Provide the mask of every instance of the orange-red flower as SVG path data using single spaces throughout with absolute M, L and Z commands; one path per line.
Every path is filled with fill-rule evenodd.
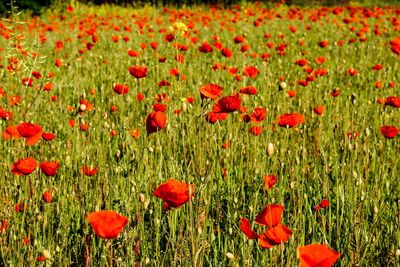
M 113 211 L 105 210 L 101 210 L 103 211 L 94 212 L 87 215 L 87 219 L 88 219 L 96 235 L 102 238 L 107 239 L 112 239 L 118 237 L 119 233 L 123 230 L 123 228 L 128 222 L 128 218 Z
M 281 220 L 283 211 L 284 211 L 284 207 L 282 205 L 276 204 L 271 204 L 267 206 L 257 215 L 257 216 L 255 220 L 258 224 L 264 225 L 266 226 L 273 227 L 279 224 Z
M 59 162 L 57 161 L 51 162 L 45 161 L 41 163 L 40 166 L 41 171 L 47 176 L 55 176 L 57 173 L 59 166 Z
M 130 67 L 129 70 L 130 74 L 134 77 L 138 79 L 143 78 L 147 76 L 147 68 L 136 65 L 137 66 Z
M 18 160 L 11 165 L 11 172 L 16 175 L 20 175 L 19 176 L 31 174 L 36 168 L 37 166 L 37 161 L 34 159 L 29 157 L 27 158 Z
M 26 138 L 26 144 L 30 146 L 34 145 L 35 144 L 41 140 L 43 131 L 42 127 L 38 124 L 23 122 L 17 126 L 17 129 L 21 137 Z
M 314 112 L 318 115 L 322 115 L 324 112 L 325 107 L 323 105 L 319 105 L 314 108 Z
M 298 248 L 298 253 L 300 260 L 300 267 L 330 267 L 340 258 L 341 254 L 333 250 L 327 246 L 322 244 L 310 244 L 312 245 L 300 246 Z
M 213 110 L 212 111 L 216 113 L 230 113 L 236 111 L 240 109 L 241 101 L 241 100 L 238 96 L 234 95 L 232 96 L 227 96 L 222 98 L 213 106 Z
M 299 124 L 304 124 L 305 120 L 303 115 L 299 113 L 295 113 L 289 114 L 290 113 L 286 113 L 282 115 L 280 115 L 278 121 L 278 125 L 281 127 L 286 127 L 293 128 L 297 126 Z
M 251 126 L 249 129 L 249 133 L 255 136 L 261 135 L 260 134 L 264 131 L 263 130 L 262 126 Z
M 129 87 L 128 85 L 120 84 L 115 84 L 113 88 L 114 92 L 118 94 L 122 94 L 124 95 L 128 93 L 129 91 Z
M 277 176 L 270 174 L 268 175 L 267 175 L 263 177 L 264 183 L 264 185 L 266 189 L 270 189 L 276 184 L 277 180 Z
M 245 218 L 241 218 L 240 221 L 240 228 L 243 233 L 250 239 L 257 239 L 259 236 L 256 232 L 251 229 L 250 222 Z
M 169 179 L 168 181 L 161 184 L 156 189 L 153 193 L 153 195 L 164 200 L 165 203 L 164 206 L 167 211 L 171 208 L 176 208 L 181 206 L 190 200 L 191 196 L 192 198 L 195 187 L 193 184 L 189 184 L 185 182 L 181 182 L 174 179 Z
M 214 100 L 220 97 L 223 89 L 221 86 L 214 84 L 208 84 L 204 85 L 199 89 L 201 96 L 202 100 L 204 98 L 210 98 Z
M 383 136 L 388 139 L 392 139 L 396 137 L 399 132 L 399 129 L 394 126 L 389 125 L 387 126 L 382 126 L 380 129 L 380 131 Z
M 271 248 L 276 245 L 278 245 L 282 243 L 285 243 L 290 237 L 292 233 L 292 230 L 287 227 L 283 225 L 278 225 L 267 230 L 262 234 L 258 237 L 258 242 L 261 247 L 265 249 L 267 249 Z
M 258 242 L 261 247 L 265 249 L 268 249 L 285 242 L 289 239 L 293 231 L 284 225 L 280 224 L 284 207 L 278 204 L 273 204 L 265 207 L 257 216 L 255 221 L 259 224 L 269 227 L 263 234 L 259 235 L 251 229 L 250 224 L 246 218 L 242 218 L 240 222 L 240 228 L 243 233 L 250 239 L 254 239 L 258 238 Z
M 400 96 L 396 97 L 397 96 L 390 96 L 385 99 L 385 105 L 392 106 L 390 107 L 400 108 Z
M 43 132 L 42 134 L 42 138 L 46 141 L 50 141 L 54 139 L 56 136 L 56 135 L 50 132 Z
M 21 137 L 17 129 L 17 126 L 8 126 L 2 134 L 2 138 L 6 140 L 15 139 L 15 140 L 20 138 Z
M 267 110 L 263 108 L 255 108 L 253 112 L 250 116 L 250 120 L 255 123 L 259 123 L 264 120 L 266 116 Z
M 166 124 L 166 117 L 164 113 L 160 111 L 154 111 L 149 114 L 146 119 L 146 128 L 148 135 L 152 133 L 156 132 L 164 128 Z
M 42 200 L 47 203 L 52 203 L 54 200 L 54 198 L 51 192 L 51 190 L 46 190 L 48 191 L 43 192 L 42 196 Z
M 255 78 L 256 78 L 259 73 L 259 71 L 256 67 L 252 66 L 248 66 L 243 69 L 243 75 L 248 77 Z
M 91 176 L 95 175 L 98 171 L 98 168 L 89 166 L 84 166 L 82 167 L 81 168 L 81 173 L 87 176 Z
M 229 114 L 230 113 L 220 113 L 210 112 L 206 114 L 205 120 L 210 123 L 213 124 L 217 122 L 217 121 L 221 121 L 226 120 Z
M 255 95 L 257 92 L 256 88 L 253 86 L 246 86 L 240 89 L 240 93 L 250 95 Z

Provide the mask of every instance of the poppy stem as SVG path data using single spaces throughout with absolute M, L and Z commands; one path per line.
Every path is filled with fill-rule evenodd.
M 111 239 L 108 243 L 110 257 L 109 260 L 109 266 L 112 267 L 113 265 L 113 250 L 112 241 Z
M 38 92 L 33 100 L 24 112 L 22 116 L 23 118 L 24 121 L 25 119 L 25 117 L 27 113 L 31 108 L 35 102 L 39 95 L 42 90 L 43 86 L 43 82 L 40 86 L 40 87 L 38 91 Z

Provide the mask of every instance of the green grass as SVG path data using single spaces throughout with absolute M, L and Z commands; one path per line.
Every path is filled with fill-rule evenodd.
M 306 18 L 315 11 L 311 8 L 300 9 L 305 19 L 287 19 L 288 6 L 274 7 L 275 12 L 284 15 L 283 19 L 267 19 L 257 28 L 252 23 L 263 13 L 252 4 L 239 12 L 241 20 L 232 24 L 233 13 L 216 9 L 214 16 L 205 6 L 179 11 L 186 15 L 179 21 L 195 24 L 189 35 L 200 40 L 195 44 L 180 36 L 178 42 L 190 45 L 183 64 L 172 59 L 179 52 L 157 31 L 171 27 L 170 14 L 151 7 L 133 10 L 112 6 L 97 8 L 80 5 L 75 7 L 74 14 L 46 12 L 39 18 L 13 16 L 20 24 L 4 23 L 16 31 L 11 37 L 0 41 L 2 64 L 0 85 L 7 94 L 6 98 L 0 98 L 0 106 L 14 112 L 13 121 L 0 121 L 2 132 L 9 125 L 16 125 L 21 121 L 31 121 L 56 134 L 56 139 L 50 142 L 41 141 L 30 148 L 23 140 L 0 141 L 1 205 L 0 220 L 6 219 L 9 226 L 0 236 L 0 266 L 82 266 L 85 262 L 85 251 L 90 255 L 91 266 L 109 266 L 111 252 L 113 266 L 298 266 L 297 247 L 313 243 L 326 244 L 342 254 L 336 266 L 399 266 L 400 257 L 395 254 L 400 249 L 399 202 L 400 149 L 399 137 L 391 140 L 383 138 L 379 131 L 381 125 L 400 126 L 399 109 L 377 104 L 376 99 L 399 94 L 399 58 L 390 51 L 389 41 L 398 35 L 389 19 L 396 16 L 395 10 L 386 8 L 381 18 L 365 18 L 359 13 L 355 14 L 359 21 L 347 26 L 340 20 L 350 15 L 347 10 L 337 17 L 330 12 L 316 23 Z M 205 121 L 204 114 L 212 109 L 213 102 L 207 99 L 202 107 L 198 89 L 209 82 L 223 86 L 223 96 L 230 95 L 247 85 L 256 86 L 258 93 L 254 96 L 242 96 L 242 103 L 250 114 L 255 106 L 269 109 L 266 118 L 261 124 L 265 130 L 258 138 L 248 133 L 249 124 L 244 123 L 237 112 L 230 114 L 227 120 L 211 125 Z M 265 205 L 275 203 L 285 205 L 282 222 L 294 231 L 286 243 L 265 251 L 240 231 L 238 219 L 245 217 L 252 222 Z M 129 223 L 116 240 L 106 241 L 96 237 L 85 215 L 99 209 L 110 209 L 129 217 Z M 196 184 L 196 196 L 182 207 L 165 212 L 161 201 L 152 195 L 156 187 L 170 178 Z M 35 158 L 38 162 L 59 160 L 60 168 L 56 177 L 46 177 L 39 169 L 27 176 L 14 176 L 10 170 L 11 163 L 28 156 Z M 156 100 L 156 93 L 169 96 L 166 128 L 150 136 L 146 136 L 145 121 Z M 22 86 L 21 79 L 30 76 L 31 70 L 39 70 L 45 78 L 49 72 L 55 72 L 51 92 L 41 92 L 36 100 L 37 89 Z M 294 61 L 301 58 L 309 59 L 311 67 L 328 69 L 328 75 L 317 79 L 304 88 L 296 83 L 307 75 Z M 244 66 L 255 65 L 261 72 L 255 79 L 245 77 L 239 82 L 225 70 L 214 71 L 211 67 L 216 62 L 237 68 L 240 75 Z M 280 114 L 297 111 L 305 116 L 305 124 L 294 129 L 284 129 L 275 124 Z M 235 54 L 231 59 L 224 58 L 218 50 L 210 54 L 199 53 L 198 48 L 204 40 L 212 44 L 214 35 Z M 78 39 L 80 21 L 86 31 L 96 24 L 98 40 L 93 49 L 80 55 L 81 41 L 93 42 L 85 35 Z M 27 36 L 20 44 L 30 52 L 38 52 L 41 56 L 35 61 L 11 46 L 17 35 Z M 148 77 L 137 81 L 129 74 L 128 68 L 137 64 L 148 67 Z M 8 57 L 18 57 L 25 66 L 17 73 L 7 72 Z M 267 41 L 288 44 L 286 56 L 279 56 L 274 49 L 266 47 Z M 271 173 L 278 176 L 277 185 L 268 191 L 263 187 L 263 176 Z M 241 45 L 232 43 L 236 35 L 243 35 L 251 48 L 246 55 L 240 52 Z M 131 88 L 127 96 L 115 95 L 112 83 L 126 83 Z M 80 167 L 90 164 L 99 168 L 98 173 L 91 177 L 80 174 Z M 368 23 L 367 42 L 360 42 L 356 35 L 362 23 Z M 85 98 L 95 107 L 78 116 L 79 100 Z M 46 189 L 54 189 L 55 203 L 45 204 L 41 197 Z M 323 198 L 329 199 L 330 206 L 315 213 L 311 209 Z M 53 257 L 44 263 L 35 263 L 45 248 Z M 12 95 L 21 95 L 21 105 L 10 106 L 7 99 Z M 323 117 L 315 115 L 312 110 L 318 103 L 326 107 Z M 169 69 L 176 67 L 186 80 L 178 80 L 169 74 Z M 269 61 L 251 57 L 251 52 L 272 54 Z M 22 214 L 14 211 L 14 206 L 22 201 L 28 206 Z M 129 36 L 130 41 L 111 42 L 112 35 Z M 127 55 L 128 48 L 141 52 L 140 58 L 132 58 Z M 289 86 L 281 92 L 278 87 L 282 74 Z M 135 22 L 145 20 L 144 33 L 140 35 Z M 268 142 L 275 145 L 275 153 L 269 157 L 266 151 Z M 140 129 L 140 139 L 135 139 L 130 136 L 130 129 Z M 318 56 L 324 56 L 327 61 L 318 67 L 313 60 Z M 375 23 L 379 23 L 382 36 L 374 36 L 373 29 Z M 349 67 L 357 68 L 359 74 L 353 77 L 346 74 Z M 171 81 L 171 87 L 158 87 L 156 83 L 162 80 Z M 356 140 L 349 140 L 346 134 L 351 131 L 360 133 Z M 89 122 L 88 132 L 79 131 L 78 124 Z M 40 31 L 49 39 L 43 44 L 37 43 Z M 55 43 L 63 40 L 64 48 L 55 54 Z M 202 15 L 212 18 L 206 27 L 199 20 Z M 59 68 L 54 65 L 55 58 L 62 58 L 65 64 Z M 342 94 L 334 99 L 330 94 L 336 86 Z M 184 103 L 183 99 L 190 96 L 195 98 L 194 104 Z M 329 46 L 321 49 L 317 43 L 327 39 Z M 374 64 L 383 64 L 383 70 L 372 72 Z M 148 44 L 154 41 L 159 43 L 157 50 L 152 50 Z M 294 99 L 287 96 L 287 90 L 297 90 Z M 229 139 L 232 147 L 225 150 L 220 147 Z M 68 119 L 76 119 L 77 127 L 69 127 Z M 140 92 L 146 96 L 142 102 L 137 101 L 136 96 Z M 383 82 L 383 89 L 373 88 L 376 81 Z M 259 234 L 266 228 L 254 224 L 254 228 Z M 157 62 L 160 56 L 167 56 L 166 64 Z M 236 257 L 232 261 L 224 255 L 229 251 Z M 288 31 L 292 24 L 299 30 L 295 34 Z M 30 237 L 30 245 L 23 245 L 23 237 Z M 123 25 L 131 26 L 133 32 L 124 32 Z M 55 31 L 45 31 L 46 25 L 54 25 Z M 246 9 L 255 12 L 256 16 L 246 16 Z M 111 129 L 117 130 L 117 137 L 110 136 Z M 348 38 L 356 38 L 357 42 L 349 45 Z M 39 25 L 30 32 L 28 28 L 33 23 Z M 120 109 L 110 114 L 112 104 Z M 335 43 L 342 39 L 346 41 L 341 47 Z M 387 86 L 390 81 L 397 82 L 394 88 Z M 175 109 L 183 109 L 180 115 L 173 114 Z M 121 27 L 120 31 L 113 30 L 112 24 Z M 265 33 L 273 35 L 270 39 L 263 38 Z M 147 44 L 147 49 L 140 49 L 141 43 Z M 227 24 L 220 32 L 221 21 Z M 104 18 L 109 25 L 100 25 Z M 304 40 L 304 46 L 298 45 L 299 40 Z M 57 96 L 57 101 L 50 100 L 53 95 Z M 221 175 L 225 167 L 227 176 Z M 36 86 L 41 82 L 34 78 Z

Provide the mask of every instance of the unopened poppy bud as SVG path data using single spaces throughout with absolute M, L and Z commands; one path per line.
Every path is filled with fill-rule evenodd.
M 186 103 L 182 103 L 182 104 L 181 108 L 183 112 L 186 112 L 187 110 L 187 104 Z
M 281 82 L 279 85 L 279 90 L 283 90 L 287 88 L 287 86 L 286 82 Z
M 115 154 L 115 158 L 119 159 L 121 156 L 121 151 L 120 150 L 116 150 Z
M 269 143 L 267 147 L 267 153 L 270 157 L 271 156 L 273 155 L 275 151 L 274 149 L 274 145 L 271 143 Z
M 144 203 L 145 199 L 145 195 L 142 193 L 140 193 L 139 197 L 139 201 L 142 203 Z
M 84 104 L 81 104 L 79 107 L 79 111 L 82 112 L 86 110 L 87 108 L 88 107 Z
M 236 257 L 230 252 L 227 252 L 225 255 L 228 259 L 232 260 Z
M 365 130 L 365 135 L 368 137 L 370 134 L 370 130 L 368 126 Z
M 395 255 L 398 257 L 400 257 L 400 249 L 397 249 Z
M 51 255 L 49 251 L 45 249 L 45 250 L 42 251 L 42 255 L 47 259 L 51 259 Z

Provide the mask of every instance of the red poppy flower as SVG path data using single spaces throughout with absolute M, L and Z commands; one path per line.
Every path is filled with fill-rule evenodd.
M 331 93 L 332 98 L 333 97 L 336 97 L 340 95 L 340 89 L 339 88 L 335 88 Z
M 353 68 L 348 68 L 347 73 L 352 76 L 356 76 L 358 74 L 358 70 Z
M 263 108 L 255 108 L 253 112 L 249 117 L 250 120 L 255 123 L 259 123 L 264 120 L 266 116 L 267 110 Z
M 390 96 L 385 99 L 385 105 L 392 106 L 390 107 L 400 108 L 400 96 Z
M 240 89 L 240 93 L 250 95 L 255 95 L 257 92 L 256 88 L 252 86 L 246 86 Z
M 161 103 L 157 103 L 153 104 L 153 110 L 156 111 L 165 112 L 167 108 L 167 106 Z
M 320 65 L 324 63 L 325 61 L 325 59 L 322 55 L 321 57 L 317 57 L 313 60 L 319 65 Z
M 329 200 L 325 199 L 323 199 L 319 204 L 314 207 L 313 206 L 313 211 L 316 212 L 322 208 L 326 208 L 329 207 Z
M 152 133 L 156 132 L 164 128 L 166 124 L 166 117 L 163 112 L 159 111 L 154 111 L 149 114 L 146 119 L 146 128 L 148 135 Z
M 128 222 L 128 218 L 113 211 L 103 210 L 102 211 L 94 212 L 87 215 L 87 218 L 92 226 L 93 230 L 94 230 L 95 234 L 101 238 L 108 239 L 112 239 L 118 237 L 119 233 L 123 230 L 123 228 Z
M 138 65 L 129 68 L 130 75 L 131 74 L 133 76 L 138 79 L 143 78 L 147 76 L 147 69 L 146 67 L 136 66 Z
M 82 167 L 81 168 L 81 173 L 88 176 L 92 176 L 96 174 L 98 172 L 98 168 L 89 166 L 84 166 Z
M 269 229 L 258 237 L 258 242 L 261 247 L 265 249 L 268 249 L 273 247 L 273 246 L 281 244 L 286 242 L 290 237 L 292 233 L 292 230 L 287 227 L 283 225 L 279 225 Z
M 285 208 L 281 205 L 277 204 L 271 204 L 267 206 L 256 216 L 256 217 L 255 221 L 259 224 L 271 227 L 277 226 L 280 223 L 284 209 Z
M 310 244 L 312 245 L 300 246 L 298 248 L 298 253 L 300 260 L 300 267 L 314 267 L 318 266 L 323 267 L 329 267 L 333 266 L 336 261 L 340 258 L 341 254 L 331 249 L 327 246 L 322 244 Z
M 23 78 L 22 80 L 22 84 L 26 86 L 30 86 L 29 87 L 33 86 L 33 79 L 31 78 Z
M 37 161 L 34 159 L 29 157 L 27 158 L 18 160 L 11 165 L 11 172 L 16 175 L 20 175 L 19 176 L 31 174 L 36 168 L 37 166 Z
M 201 46 L 200 46 L 198 50 L 199 50 L 199 52 L 205 53 L 209 53 L 213 52 L 213 48 L 212 47 L 209 43 L 205 42 L 203 42 Z
M 199 89 L 201 96 L 202 100 L 204 98 L 210 98 L 214 100 L 220 97 L 223 89 L 221 86 L 214 84 L 206 84 L 208 85 L 204 85 Z
M 262 126 L 251 126 L 249 129 L 249 133 L 255 136 L 259 136 L 263 131 L 263 130 Z
M 222 98 L 213 106 L 213 110 L 212 111 L 216 113 L 229 113 L 240 110 L 241 100 L 238 96 L 234 95 L 232 96 L 227 96 Z
M 55 176 L 57 173 L 59 166 L 59 162 L 57 161 L 51 162 L 45 161 L 41 163 L 40 166 L 41 171 L 47 176 Z
M 234 43 L 237 43 L 235 44 L 240 43 L 241 43 L 246 39 L 242 36 L 237 36 L 235 37 L 234 38 Z
M 17 126 L 17 129 L 21 137 L 26 138 L 26 144 L 30 146 L 34 145 L 35 144 L 41 140 L 43 131 L 41 126 L 39 124 L 35 124 L 23 122 Z
M 24 204 L 26 203 L 21 202 L 19 203 L 17 203 L 14 207 L 15 212 L 24 212 L 27 208 L 28 205 Z
M 300 80 L 299 79 L 298 84 L 304 87 L 306 87 L 308 85 L 308 81 L 306 80 Z
M 305 59 L 299 59 L 295 61 L 295 64 L 302 67 L 307 65 L 308 63 L 309 62 Z
M 328 41 L 324 40 L 322 41 L 320 41 L 319 44 L 320 47 L 323 48 L 327 46 L 328 46 Z
M 7 110 L 0 107 L 0 119 L 7 120 L 12 119 L 13 117 L 13 113 Z
M 372 70 L 377 71 L 383 69 L 383 66 L 379 64 L 377 64 L 373 66 L 372 69 Z
M 267 190 L 271 189 L 276 183 L 277 181 L 277 176 L 270 174 L 268 175 L 267 175 L 263 177 L 264 185 Z
M 305 120 L 303 115 L 299 113 L 293 113 L 291 114 L 287 113 L 280 116 L 279 115 L 278 125 L 281 127 L 286 127 L 293 128 L 297 126 L 299 124 L 304 124 Z
M 227 116 L 228 118 L 229 113 L 220 113 L 211 112 L 207 113 L 205 118 L 207 122 L 208 122 L 212 124 L 216 123 L 217 121 L 221 121 L 226 120 Z
M 251 229 L 250 222 L 245 218 L 241 218 L 240 221 L 240 228 L 243 233 L 250 239 L 256 239 L 260 236 L 258 234 Z
M 54 200 L 53 196 L 51 192 L 51 190 L 46 190 L 48 191 L 43 192 L 42 196 L 42 200 L 47 203 L 52 203 Z
M 381 134 L 386 138 L 388 139 L 392 139 L 396 137 L 400 130 L 398 129 L 394 126 L 388 125 L 390 126 L 382 126 L 380 129 Z
M 135 139 L 139 139 L 140 135 L 140 130 L 136 130 L 134 129 L 130 131 L 131 136 Z
M 0 233 L 4 233 L 8 227 L 8 224 L 6 219 L 3 219 L 3 220 L 0 225 Z
M 50 132 L 43 132 L 42 134 L 42 138 L 46 141 L 50 141 L 54 139 L 55 139 L 56 135 Z
M 173 179 L 169 179 L 168 181 L 161 184 L 156 189 L 153 193 L 153 195 L 164 200 L 166 209 L 175 208 L 179 207 L 188 202 L 193 195 L 195 188 L 194 184 L 189 184 L 185 182 L 181 182 Z
M 15 140 L 20 138 L 21 137 L 17 129 L 17 126 L 8 126 L 2 134 L 2 138 L 6 140 L 15 139 Z
M 128 93 L 129 91 L 129 87 L 128 85 L 120 84 L 115 84 L 113 89 L 115 93 L 120 94 L 124 94 L 124 95 Z
M 324 109 L 325 109 L 323 105 L 319 105 L 314 108 L 314 112 L 318 115 L 322 115 L 324 113 Z
M 248 66 L 243 69 L 243 75 L 247 77 L 256 78 L 259 73 L 260 73 L 258 69 L 256 67 L 252 66 Z
M 224 57 L 231 58 L 233 53 L 232 52 L 229 48 L 223 48 L 221 51 L 221 52 Z
M 139 102 L 143 100 L 144 100 L 144 95 L 142 93 L 138 93 L 137 95 L 137 99 Z
M 295 97 L 296 95 L 296 91 L 294 90 L 288 90 L 287 95 L 291 98 Z M 307 80 L 306 82 L 306 86 L 308 84 Z

